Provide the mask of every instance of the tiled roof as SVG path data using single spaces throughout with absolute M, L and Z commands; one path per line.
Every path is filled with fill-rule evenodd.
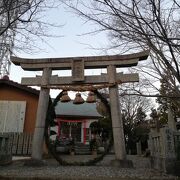
M 63 103 L 59 101 L 56 107 L 55 108 L 56 113 L 57 117 L 61 117 L 72 118 L 70 117 L 77 118 L 84 118 L 95 119 L 103 117 L 97 112 L 96 108 L 96 104 L 94 103 L 86 103 L 76 105 L 71 101 L 67 103 Z
M 4 85 L 2 84 L 6 85 L 20 89 L 31 93 L 37 95 L 39 95 L 39 91 L 30 87 L 23 85 L 22 85 L 18 83 L 13 81 L 6 78 L 2 78 L 4 79 L 0 79 L 0 85 Z

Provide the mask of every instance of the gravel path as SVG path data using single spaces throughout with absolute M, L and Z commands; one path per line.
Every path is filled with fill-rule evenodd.
M 174 176 L 161 173 L 151 169 L 147 168 L 132 168 L 130 169 L 99 165 L 97 166 L 59 166 L 54 160 L 50 160 L 46 161 L 47 165 L 39 167 L 36 167 L 24 166 L 24 161 L 28 161 L 26 160 L 16 160 L 10 165 L 4 166 L 0 166 L 0 180 L 3 179 L 52 179 L 73 180 L 71 179 L 80 180 L 84 179 L 89 180 L 101 180 L 99 179 L 107 180 L 111 179 L 113 180 L 117 179 L 122 180 L 141 180 L 145 179 L 164 180 L 177 180 L 178 178 Z

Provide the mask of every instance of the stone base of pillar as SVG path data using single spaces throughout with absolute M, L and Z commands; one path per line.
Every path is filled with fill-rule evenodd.
M 5 165 L 11 164 L 12 162 L 12 155 L 10 154 L 0 154 L 0 166 Z
M 155 156 L 153 157 L 151 157 L 151 166 L 152 168 L 163 172 L 169 174 L 178 175 L 179 177 L 180 173 L 179 170 L 180 164 L 180 160 L 179 162 L 174 158 L 166 158 Z
M 112 166 L 123 168 L 133 168 L 133 162 L 130 160 L 120 160 L 114 159 L 116 160 L 112 160 L 111 163 Z
M 35 167 L 39 167 L 48 165 L 47 164 L 47 162 L 43 160 L 29 159 L 30 160 L 26 160 L 24 163 L 24 166 Z

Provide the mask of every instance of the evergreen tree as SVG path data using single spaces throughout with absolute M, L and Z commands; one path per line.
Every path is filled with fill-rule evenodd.
M 159 114 L 159 120 L 161 124 L 166 124 L 168 119 L 168 110 L 170 107 L 176 117 L 180 117 L 180 97 L 179 99 L 180 94 L 179 87 L 175 85 L 174 85 L 168 81 L 168 76 L 163 75 L 165 76 L 161 79 L 160 94 L 163 97 L 159 97 L 156 99 L 156 103 L 157 101 L 159 105 L 158 110 L 160 111 Z

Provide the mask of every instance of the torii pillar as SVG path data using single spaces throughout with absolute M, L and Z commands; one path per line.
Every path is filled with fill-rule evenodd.
M 112 126 L 114 141 L 115 160 L 111 161 L 112 165 L 120 167 L 131 167 L 133 166 L 132 162 L 126 159 L 126 154 L 125 143 L 123 125 L 122 116 L 121 112 L 121 108 L 119 100 L 119 96 L 118 85 L 116 82 L 116 67 L 112 65 L 111 65 L 107 67 L 107 71 L 109 79 L 109 83 L 114 83 L 114 86 L 109 87 L 110 103 L 111 112 Z
M 49 84 L 49 79 L 51 76 L 52 70 L 49 68 L 44 68 L 43 71 L 41 84 L 41 88 L 39 98 L 37 111 L 35 128 L 33 137 L 32 148 L 32 159 L 37 160 L 41 160 L 42 158 L 42 152 L 44 140 L 45 121 L 46 117 L 46 113 L 48 109 L 49 99 L 49 93 L 50 89 L 45 87 Z
M 116 67 L 114 66 L 109 66 L 107 69 L 108 74 L 110 83 L 115 83 L 115 85 L 111 87 L 109 87 L 110 103 L 111 112 L 112 126 L 114 141 L 114 146 L 116 159 L 126 159 L 125 143 L 124 138 L 123 126 L 120 106 L 119 99 L 118 85 L 116 83 Z

